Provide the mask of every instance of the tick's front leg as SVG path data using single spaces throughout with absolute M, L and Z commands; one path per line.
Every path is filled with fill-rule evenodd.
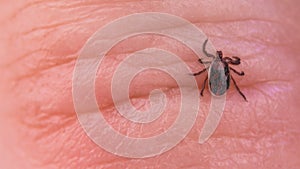
M 226 63 L 234 65 L 239 65 L 240 63 L 240 58 L 239 58 L 235 56 L 233 56 L 234 60 L 233 59 L 228 57 L 224 57 L 223 59 Z

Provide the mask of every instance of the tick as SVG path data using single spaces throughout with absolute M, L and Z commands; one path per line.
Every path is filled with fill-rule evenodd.
M 202 64 L 210 63 L 210 66 L 208 70 L 208 74 L 206 77 L 202 86 L 201 92 L 201 96 L 203 96 L 203 92 L 205 88 L 205 85 L 208 79 L 208 83 L 209 89 L 212 95 L 217 96 L 222 96 L 229 88 L 230 84 L 230 80 L 232 80 L 235 87 L 239 93 L 244 99 L 246 102 L 247 100 L 245 96 L 241 91 L 238 86 L 236 82 L 230 73 L 230 71 L 232 71 L 238 75 L 240 76 L 244 76 L 245 74 L 243 71 L 239 72 L 228 65 L 239 65 L 241 60 L 239 57 L 233 56 L 231 57 L 233 58 L 227 57 L 223 57 L 222 51 L 217 51 L 217 56 L 215 56 L 211 54 L 206 51 L 206 46 L 208 39 L 204 41 L 203 50 L 202 48 L 203 52 L 207 57 L 210 57 L 214 59 L 211 61 L 202 61 L 201 59 L 197 60 Z M 200 71 L 191 75 L 195 76 L 200 75 L 206 71 L 206 69 L 204 69 Z

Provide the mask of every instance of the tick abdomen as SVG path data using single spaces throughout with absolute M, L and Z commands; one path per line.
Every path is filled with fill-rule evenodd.
M 208 80 L 210 92 L 214 95 L 217 96 L 222 96 L 227 90 L 229 88 L 230 78 L 228 67 L 228 65 L 224 63 L 217 57 L 211 64 L 209 68 L 209 75 L 208 73 L 209 78 Z

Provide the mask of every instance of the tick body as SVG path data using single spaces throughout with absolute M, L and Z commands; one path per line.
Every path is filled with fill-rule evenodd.
M 216 96 L 222 96 L 228 90 L 230 83 L 230 77 L 229 73 L 228 64 L 222 62 L 222 60 L 217 57 L 212 62 L 209 68 L 208 75 L 208 83 L 209 89 L 211 93 L 212 94 Z
M 239 72 L 234 69 L 228 65 L 239 65 L 240 63 L 240 58 L 233 56 L 232 58 L 228 57 L 223 57 L 222 51 L 217 51 L 217 56 L 208 53 L 205 48 L 208 40 L 207 39 L 204 43 L 203 48 L 203 52 L 207 57 L 211 57 L 214 59 L 210 62 L 206 61 L 202 61 L 201 59 L 198 60 L 201 64 L 206 63 L 210 63 L 210 66 L 208 70 L 208 74 L 205 79 L 202 88 L 200 95 L 203 96 L 203 92 L 205 88 L 205 85 L 208 79 L 208 83 L 209 89 L 212 95 L 216 96 L 220 96 L 224 95 L 229 88 L 230 84 L 231 79 L 232 80 L 234 85 L 239 93 L 244 99 L 246 102 L 247 100 L 245 96 L 238 87 L 236 82 L 230 73 L 230 71 L 232 71 L 238 75 L 240 76 L 244 76 L 245 75 L 243 71 Z M 191 75 L 195 76 L 199 75 L 206 71 L 206 69 L 205 69 Z

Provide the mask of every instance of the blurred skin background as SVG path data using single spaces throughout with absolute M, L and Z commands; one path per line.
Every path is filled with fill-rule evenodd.
M 108 0 L 72 1 L 11 1 L 1 0 L 0 6 L 0 168 L 106 168 L 222 168 L 293 169 L 300 168 L 300 130 L 299 94 L 300 84 L 299 76 L 300 14 L 299 10 L 300 0 L 273 0 L 261 1 L 224 0 L 204 1 L 193 0 L 121 1 Z M 197 140 L 209 107 L 209 92 L 206 90 L 202 99 L 200 113 L 195 125 L 186 138 L 173 149 L 159 156 L 145 159 L 131 159 L 114 156 L 100 148 L 88 138 L 80 126 L 73 107 L 72 96 L 72 72 L 80 50 L 91 35 L 101 27 L 117 18 L 137 12 L 165 12 L 185 18 L 203 30 L 218 50 L 222 50 L 225 56 L 237 55 L 242 59 L 242 64 L 237 69 L 246 72 L 245 77 L 236 77 L 237 82 L 249 101 L 247 104 L 231 85 L 229 92 L 224 115 L 217 130 L 207 143 L 198 145 Z M 190 65 L 194 73 L 204 67 L 197 62 L 197 57 L 181 43 L 171 39 L 154 35 L 146 35 L 131 38 L 120 43 L 110 51 L 101 71 L 97 76 L 96 87 L 97 98 L 105 98 L 99 105 L 105 112 L 106 119 L 116 128 L 126 129 L 130 124 L 115 119 L 113 114 L 117 113 L 113 108 L 108 84 L 112 76 L 111 67 L 114 67 L 129 53 L 149 47 L 155 47 L 165 49 L 177 54 Z M 132 89 L 130 96 L 134 105 L 138 107 L 147 107 L 147 96 L 153 88 L 163 88 L 170 100 L 165 113 L 169 113 L 167 120 L 172 122 L 176 116 L 177 100 L 181 96 L 172 79 L 163 74 L 158 78 L 156 73 L 149 72 L 137 77 L 133 85 L 145 87 Z M 156 122 L 146 131 L 151 134 L 158 132 L 164 123 Z M 201 88 L 205 76 L 199 76 L 196 80 Z M 155 79 L 158 83 L 152 84 L 146 79 Z M 161 78 L 165 76 L 164 83 L 159 83 Z

